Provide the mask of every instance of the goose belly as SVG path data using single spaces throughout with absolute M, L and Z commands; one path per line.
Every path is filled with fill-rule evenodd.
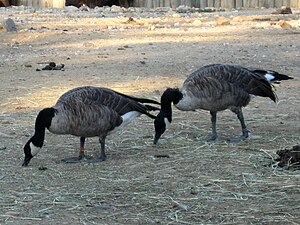
M 215 96 L 197 97 L 190 95 L 185 95 L 183 99 L 177 104 L 174 106 L 177 108 L 184 111 L 193 111 L 197 109 L 201 109 L 211 111 L 220 111 L 225 110 L 231 107 L 232 106 L 236 106 L 240 107 L 245 106 L 249 103 L 250 99 L 250 98 L 249 94 L 245 93 L 241 95 L 234 95 L 231 93 L 221 93 L 223 94 L 217 97 Z
M 51 132 L 57 134 L 69 134 L 81 137 L 93 137 L 102 135 L 106 135 L 113 129 L 121 124 L 122 120 L 120 116 L 116 114 L 102 114 L 102 115 L 95 113 L 85 114 L 76 117 L 72 115 L 68 115 L 61 113 L 52 118 L 51 126 L 47 129 Z

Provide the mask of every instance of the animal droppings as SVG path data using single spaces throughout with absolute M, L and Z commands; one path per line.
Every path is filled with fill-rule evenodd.
M 279 156 L 280 157 L 275 160 L 278 161 L 278 166 L 287 169 L 293 168 L 294 169 L 300 169 L 300 145 L 296 145 L 291 149 L 286 149 L 277 151 L 277 153 Z
M 36 69 L 36 71 L 47 70 L 59 70 L 64 71 L 64 66 L 66 65 L 62 64 L 57 64 L 54 62 L 48 62 L 50 63 L 41 69 Z

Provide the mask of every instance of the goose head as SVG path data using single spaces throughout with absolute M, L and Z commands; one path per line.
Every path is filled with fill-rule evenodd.
M 25 157 L 23 162 L 22 166 L 28 166 L 28 165 L 30 161 L 33 157 L 32 152 L 31 154 L 31 149 L 30 145 L 31 143 L 29 140 L 25 145 L 23 150 L 24 150 Z
M 166 130 L 169 125 L 172 121 L 172 112 L 171 103 L 176 104 L 183 98 L 183 95 L 178 88 L 169 88 L 168 87 L 161 97 L 161 109 L 154 122 L 155 131 L 154 144 L 158 144 L 157 143 L 161 136 Z
M 26 167 L 34 156 L 38 154 L 38 153 L 41 149 L 43 145 L 45 136 L 45 129 L 50 127 L 52 119 L 55 115 L 56 110 L 53 108 L 46 108 L 42 110 L 41 110 L 38 115 L 36 119 L 35 126 L 35 132 L 33 136 L 28 140 L 23 149 L 25 157 L 22 166 Z
M 24 151 L 24 156 L 25 154 L 24 160 L 22 166 L 26 167 L 34 156 L 38 154 L 38 153 L 41 149 L 43 144 L 43 140 L 42 138 L 39 140 L 34 136 L 26 143 L 23 149 Z

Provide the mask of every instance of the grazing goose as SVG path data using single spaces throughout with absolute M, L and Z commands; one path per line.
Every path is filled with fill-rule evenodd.
M 205 66 L 190 74 L 186 80 L 185 80 L 181 89 L 173 88 L 168 88 L 161 97 L 161 109 L 154 122 L 156 134 L 155 132 L 154 144 L 157 143 L 161 135 L 165 132 L 167 125 L 171 123 L 172 119 L 171 102 L 180 110 L 187 111 L 193 111 L 197 109 L 210 110 L 212 126 L 212 136 L 210 140 L 217 140 L 216 121 L 216 116 L 218 111 L 229 109 L 236 114 L 241 124 L 242 130 L 242 136 L 236 140 L 242 140 L 247 138 L 249 132 L 246 127 L 242 111 L 242 107 L 248 106 L 252 95 L 257 96 L 268 97 L 275 102 L 278 100 L 272 88 L 271 82 L 279 82 L 282 80 L 292 79 L 294 78 L 273 71 L 257 70 L 248 69 L 237 65 L 215 64 Z
M 146 103 L 161 104 L 152 100 L 141 98 L 137 98 L 125 95 L 106 88 L 87 86 L 73 89 L 63 94 L 58 100 L 54 107 L 42 109 L 36 118 L 34 135 L 28 141 L 24 147 L 25 158 L 22 166 L 27 166 L 33 156 L 35 156 L 43 146 L 45 135 L 45 127 L 51 132 L 57 134 L 70 134 L 80 137 L 80 152 L 78 157 L 68 158 L 64 159 L 65 162 L 78 162 L 86 158 L 84 154 L 84 148 L 85 138 L 98 136 L 101 147 L 101 152 L 97 151 L 96 156 L 92 159 L 87 159 L 87 162 L 96 162 L 106 160 L 105 147 L 105 139 L 111 132 L 121 128 L 128 124 L 143 113 L 154 120 L 155 116 L 151 115 L 148 111 L 159 110 L 158 108 L 148 105 L 141 104 Z

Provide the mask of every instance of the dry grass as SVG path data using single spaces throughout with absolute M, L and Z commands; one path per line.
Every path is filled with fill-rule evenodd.
M 6 39 L 0 48 L 11 53 L 13 61 L 1 61 L 0 71 L 3 79 L 0 88 L 2 110 L 0 114 L 0 151 L 2 158 L 0 169 L 0 224 L 130 224 L 279 224 L 300 224 L 299 187 L 300 171 L 284 170 L 271 164 L 277 156 L 275 151 L 299 144 L 299 76 L 298 56 L 299 50 L 298 36 L 292 32 L 273 29 L 253 29 L 253 25 L 248 20 L 241 31 L 238 25 L 220 28 L 206 27 L 207 32 L 200 29 L 192 29 L 193 35 L 189 43 L 187 30 L 168 28 L 153 32 L 148 30 L 104 30 L 104 34 L 108 36 L 113 34 L 114 40 L 107 44 L 106 59 L 94 57 L 106 50 L 100 48 L 88 50 L 82 47 L 65 49 L 56 47 L 57 40 L 74 42 L 97 38 L 93 32 L 71 34 L 65 39 L 60 36 L 55 39 L 55 35 L 45 39 L 51 47 L 46 57 L 39 58 L 45 54 L 41 40 L 29 39 L 15 51 L 8 47 L 13 39 L 13 34 L 4 34 Z M 97 164 L 63 164 L 60 159 L 77 153 L 80 139 L 70 136 L 58 136 L 47 132 L 45 145 L 40 154 L 31 161 L 29 168 L 20 168 L 23 159 L 22 146 L 32 133 L 35 116 L 40 108 L 53 104 L 59 95 L 67 89 L 81 85 L 99 85 L 111 87 L 126 93 L 157 99 L 166 86 L 180 85 L 185 76 L 196 67 L 212 62 L 237 63 L 252 66 L 256 65 L 283 71 L 295 77 L 296 81 L 287 81 L 276 89 L 280 100 L 277 105 L 266 99 L 256 98 L 245 110 L 245 117 L 252 135 L 249 140 L 236 144 L 225 142 L 226 138 L 240 133 L 239 123 L 232 113 L 226 111 L 218 114 L 218 127 L 221 141 L 214 143 L 204 141 L 210 134 L 210 120 L 208 112 L 181 112 L 174 109 L 174 121 L 157 146 L 153 145 L 153 124 L 147 117 L 141 117 L 123 132 L 107 137 L 107 161 Z M 39 73 L 33 70 L 40 61 L 54 60 L 58 63 L 64 63 L 69 55 L 71 59 L 66 66 L 66 71 L 47 72 Z M 130 42 L 130 37 L 142 31 L 146 37 L 139 37 L 145 41 L 121 52 L 113 44 Z M 87 140 L 86 149 L 91 153 L 99 146 L 97 138 Z M 232 40 L 223 39 L 224 33 L 234 31 Z M 27 41 L 33 45 L 33 51 L 27 53 Z M 21 41 L 29 33 L 21 32 L 18 37 Z M 255 31 L 252 41 L 244 38 Z M 213 29 L 211 41 L 205 36 Z M 32 64 L 33 68 L 23 68 L 24 63 Z M 181 42 L 182 37 L 178 31 L 185 33 L 185 40 Z M 153 44 L 149 36 L 159 39 Z M 141 64 L 139 60 L 144 60 L 147 64 Z M 267 54 L 270 58 L 260 57 Z

